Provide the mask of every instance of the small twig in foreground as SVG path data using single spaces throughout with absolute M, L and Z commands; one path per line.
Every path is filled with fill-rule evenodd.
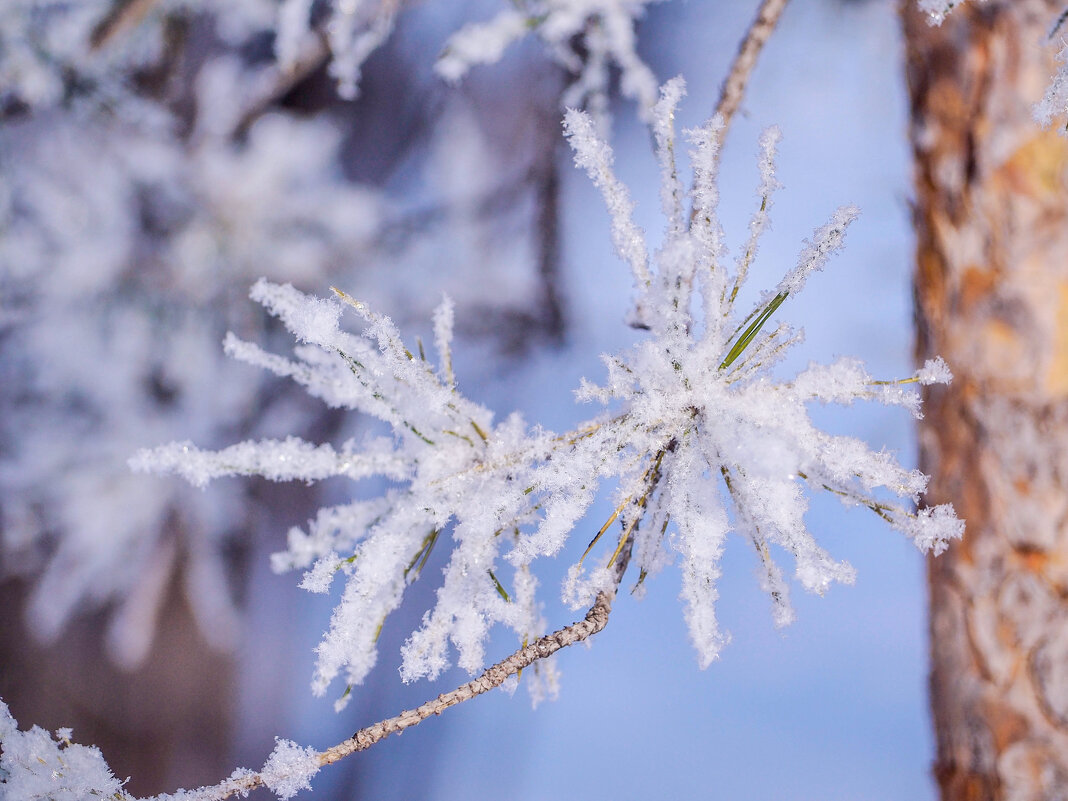
M 481 676 L 414 709 L 404 711 L 394 717 L 378 722 L 356 732 L 353 737 L 318 754 L 319 764 L 323 766 L 334 763 L 351 754 L 367 749 L 386 737 L 416 725 L 429 717 L 440 714 L 446 709 L 500 686 L 510 676 L 566 647 L 585 640 L 603 629 L 608 621 L 615 593 L 601 590 L 583 619 L 535 641 L 485 670 Z M 220 800 L 264 786 L 262 775 L 257 773 L 227 780 L 216 786 L 219 796 L 209 796 Z M 623 570 L 618 570 L 617 575 L 621 577 Z

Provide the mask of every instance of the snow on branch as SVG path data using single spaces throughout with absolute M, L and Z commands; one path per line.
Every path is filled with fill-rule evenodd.
M 71 729 L 61 729 L 51 734 L 37 725 L 24 732 L 18 730 L 17 723 L 6 704 L 0 699 L 0 797 L 7 799 L 51 799 L 77 801 L 94 797 L 120 799 L 129 797 L 121 790 L 124 783 L 114 776 L 98 748 L 73 743 Z
M 613 242 L 619 256 L 630 265 L 635 281 L 646 284 L 650 278 L 648 267 L 648 253 L 643 233 L 633 220 L 634 203 L 630 199 L 628 190 L 612 171 L 613 154 L 610 146 L 596 135 L 594 123 L 589 115 L 570 108 L 564 117 L 564 131 L 573 150 L 575 164 L 585 170 L 601 193 L 611 217 Z
M 379 474 L 399 481 L 406 475 L 406 463 L 395 456 L 386 440 L 368 443 L 358 450 L 352 441 L 346 442 L 339 454 L 328 444 L 316 446 L 294 437 L 289 437 L 282 441 L 272 440 L 240 443 L 214 452 L 200 450 L 188 442 L 179 442 L 153 449 L 145 449 L 130 460 L 130 467 L 138 472 L 175 473 L 198 487 L 204 487 L 212 480 L 225 476 L 258 475 L 273 481 L 317 481 L 333 476 L 343 476 L 356 480 Z

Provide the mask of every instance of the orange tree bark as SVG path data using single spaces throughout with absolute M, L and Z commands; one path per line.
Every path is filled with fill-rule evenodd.
M 968 525 L 963 541 L 929 563 L 932 650 L 931 697 L 937 740 L 936 776 L 945 801 L 1068 799 L 1068 180 L 1068 139 L 1033 122 L 1032 109 L 1050 80 L 1056 48 L 1044 41 L 1064 4 L 1058 0 L 975 0 L 954 11 L 940 29 L 929 26 L 908 0 L 904 13 L 915 169 L 917 250 L 916 285 L 919 356 L 943 355 L 956 375 L 952 386 L 930 391 L 921 433 L 921 461 L 933 478 L 927 501 L 953 503 Z

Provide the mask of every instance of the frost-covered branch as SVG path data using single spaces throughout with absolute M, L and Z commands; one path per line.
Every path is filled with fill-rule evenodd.
M 939 551 L 963 529 L 949 507 L 913 512 L 927 479 L 856 439 L 822 433 L 809 419 L 807 404 L 874 400 L 918 412 L 918 398 L 908 384 L 950 379 L 944 364 L 934 362 L 903 382 L 878 381 L 855 358 L 809 367 L 788 383 L 774 379 L 770 370 L 800 338 L 784 323 L 768 331 L 768 321 L 839 251 L 858 210 L 844 205 L 803 244 L 795 265 L 743 315 L 736 308 L 778 184 L 774 177 L 775 130 L 761 138 L 759 201 L 742 258 L 730 270 L 717 216 L 716 155 L 724 131 L 718 117 L 687 132 L 694 172 L 690 214 L 679 182 L 673 118 L 685 84 L 678 78 L 666 84 L 654 111 L 653 131 L 660 163 L 666 230 L 655 253 L 634 221 L 628 189 L 612 173 L 612 151 L 585 112 L 569 111 L 564 127 L 576 159 L 605 196 L 617 253 L 632 268 L 636 312 L 648 334 L 633 349 L 605 357 L 606 379 L 600 386 L 584 380 L 577 397 L 605 409 L 565 435 L 527 426 L 517 414 L 495 423 L 491 411 L 461 395 L 452 370 L 452 307 L 447 298 L 435 316 L 436 364 L 405 346 L 393 322 L 339 291 L 337 301 L 313 299 L 290 287 L 259 281 L 251 295 L 289 328 L 299 342 L 291 359 L 229 336 L 230 355 L 292 379 L 331 406 L 361 411 L 389 426 L 393 437 L 371 439 L 360 449 L 310 445 L 294 439 L 233 446 L 211 455 L 184 443 L 143 451 L 133 462 L 138 469 L 179 473 L 195 483 L 237 473 L 316 480 L 336 474 L 360 481 L 374 474 L 390 480 L 379 496 L 320 511 L 305 529 L 290 530 L 287 550 L 274 556 L 275 569 L 303 569 L 302 587 L 322 593 L 343 576 L 345 589 L 320 647 L 313 689 L 320 695 L 338 675 L 347 683 L 339 707 L 376 662 L 378 634 L 433 549 L 451 540 L 452 552 L 435 603 L 402 648 L 402 678 L 436 677 L 450 664 L 453 647 L 459 664 L 473 674 L 483 668 L 484 643 L 492 626 L 502 623 L 528 642 L 541 632 L 532 562 L 563 552 L 603 481 L 614 481 L 616 510 L 571 569 L 562 595 L 575 608 L 590 604 L 599 592 L 615 587 L 620 551 L 633 545 L 642 582 L 679 556 L 686 616 L 702 667 L 714 660 L 728 639 L 716 622 L 718 564 L 729 531 L 741 533 L 760 554 L 779 623 L 793 617 L 775 548 L 793 557 L 795 578 L 809 591 L 823 593 L 833 582 L 853 580 L 853 569 L 827 555 L 804 525 L 806 490 L 830 492 L 846 504 L 867 507 L 926 550 Z M 346 309 L 363 319 L 364 333 L 357 337 L 338 326 Z M 599 540 L 614 520 L 620 524 L 618 539 L 598 550 Z
M 585 640 L 604 629 L 608 622 L 615 593 L 614 589 L 599 592 L 594 602 L 582 620 L 540 638 L 516 651 L 506 658 L 488 668 L 477 678 L 418 707 L 360 730 L 349 740 L 325 751 L 320 756 L 321 765 L 331 764 L 354 752 L 367 749 L 385 737 L 415 725 L 434 715 L 440 715 L 444 710 L 501 686 L 506 680 L 538 662 L 551 656 L 561 649 Z

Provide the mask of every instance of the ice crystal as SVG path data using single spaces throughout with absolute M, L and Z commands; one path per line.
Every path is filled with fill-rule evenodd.
M 300 789 L 311 789 L 310 781 L 320 768 L 320 763 L 316 751 L 309 747 L 302 747 L 292 741 L 279 739 L 275 747 L 260 773 L 263 783 L 283 801 L 293 797 Z
M 73 743 L 71 729 L 59 729 L 54 736 L 38 726 L 19 732 L 17 723 L 6 704 L 0 699 L 0 799 L 53 799 L 57 801 L 86 801 L 99 798 L 127 799 L 127 794 L 121 789 L 124 783 L 114 776 L 97 748 Z
M 956 7 L 963 4 L 964 0 L 917 0 L 918 8 L 927 15 L 929 23 L 933 25 L 941 25 L 948 14 Z
M 761 137 L 759 202 L 745 250 L 729 270 L 717 210 L 716 157 L 722 126 L 717 118 L 686 132 L 694 174 L 689 209 L 676 163 L 673 117 L 685 85 L 678 78 L 664 87 L 652 113 L 667 227 L 654 255 L 631 217 L 633 202 L 611 169 L 612 153 L 586 112 L 569 110 L 564 126 L 578 165 L 589 173 L 611 212 L 613 242 L 636 282 L 635 317 L 648 334 L 630 350 L 604 358 L 606 376 L 599 385 L 584 381 L 577 398 L 606 406 L 602 412 L 564 435 L 529 426 L 516 414 L 497 422 L 487 409 L 459 394 L 450 363 L 451 304 L 446 300 L 435 316 L 436 365 L 404 345 L 392 322 L 341 292 L 331 301 L 307 297 L 291 287 L 260 281 L 251 296 L 286 325 L 300 343 L 290 359 L 230 336 L 226 348 L 233 356 L 291 378 L 331 406 L 359 410 L 388 423 L 393 435 L 337 450 L 291 440 L 238 445 L 209 455 L 185 443 L 143 452 L 134 459 L 140 469 L 177 472 L 197 483 L 228 473 L 257 473 L 271 478 L 380 475 L 389 481 L 380 495 L 320 511 L 306 528 L 289 531 L 288 548 L 274 557 L 274 568 L 305 570 L 304 587 L 324 592 L 337 577 L 346 585 L 318 653 L 314 690 L 321 694 L 339 674 L 349 686 L 360 682 L 375 663 L 378 632 L 438 544 L 449 539 L 453 550 L 434 604 L 403 646 L 402 677 L 437 676 L 450 662 L 450 642 L 462 667 L 475 672 L 484 664 L 484 641 L 493 624 L 507 624 L 523 641 L 542 632 L 531 563 L 562 551 L 606 478 L 616 482 L 615 510 L 571 570 L 563 594 L 575 605 L 588 603 L 598 589 L 613 591 L 620 567 L 635 564 L 638 584 L 678 557 L 685 617 L 702 667 L 714 660 L 727 639 L 715 616 L 721 555 L 732 530 L 749 542 L 763 566 L 761 584 L 772 600 L 777 625 L 794 618 L 779 553 L 792 557 L 794 578 L 805 590 L 823 594 L 832 583 L 853 581 L 852 567 L 829 556 L 803 523 L 809 490 L 830 492 L 848 506 L 866 506 L 927 551 L 938 552 L 963 529 L 949 505 L 913 511 L 927 478 L 857 439 L 824 433 L 810 421 L 807 404 L 874 400 L 918 412 L 918 397 L 909 384 L 949 381 L 948 368 L 938 359 L 904 381 L 876 381 L 855 358 L 809 367 L 787 382 L 775 379 L 770 370 L 801 337 L 785 325 L 765 328 L 775 311 L 839 250 L 857 209 L 842 206 L 802 247 L 796 265 L 744 315 L 736 307 L 778 184 L 774 177 L 775 129 Z M 364 322 L 363 336 L 352 335 L 338 325 L 346 306 Z M 619 531 L 601 542 L 616 521 Z

